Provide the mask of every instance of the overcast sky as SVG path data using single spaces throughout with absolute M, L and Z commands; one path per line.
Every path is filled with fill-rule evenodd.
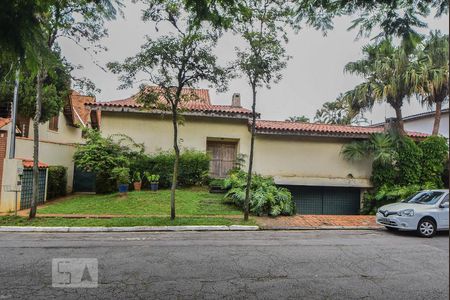
M 258 94 L 257 110 L 261 113 L 264 119 L 282 120 L 294 115 L 306 115 L 312 119 L 316 111 L 325 101 L 333 101 L 339 94 L 351 89 L 362 80 L 359 77 L 343 73 L 343 69 L 346 63 L 359 59 L 361 55 L 361 47 L 370 41 L 366 39 L 355 40 L 357 31 L 347 31 L 352 17 L 335 19 L 335 29 L 325 36 L 311 28 L 304 28 L 297 34 L 289 34 L 290 41 L 287 47 L 288 54 L 294 57 L 288 62 L 288 66 L 283 72 L 283 80 L 269 90 L 261 89 Z M 144 40 L 144 36 L 155 34 L 153 24 L 141 22 L 141 15 L 140 6 L 130 4 L 124 10 L 125 18 L 106 23 L 110 36 L 101 42 L 110 50 L 92 57 L 70 42 L 61 39 L 60 43 L 63 53 L 72 63 L 84 66 L 84 70 L 76 71 L 77 75 L 81 75 L 90 78 L 102 92 L 97 95 L 97 101 L 107 101 L 125 98 L 130 96 L 138 90 L 138 84 L 128 90 L 118 90 L 119 82 L 116 75 L 104 71 L 93 63 L 94 58 L 101 66 L 111 61 L 121 61 L 125 58 L 136 54 Z M 214 90 L 209 90 L 213 104 L 230 104 L 232 93 L 241 93 L 243 107 L 251 107 L 251 90 L 243 79 L 238 79 L 231 81 L 228 92 L 218 93 Z M 234 46 L 239 44 L 239 39 L 227 33 L 218 45 L 216 52 L 221 62 L 226 62 L 232 59 Z M 394 116 L 393 110 L 388 105 L 377 105 L 371 114 L 364 115 L 373 122 L 383 121 L 385 117 Z M 442 18 L 428 20 L 429 28 L 422 32 L 427 32 L 431 29 L 439 29 L 448 34 L 448 16 Z M 416 100 L 412 98 L 412 103 L 404 107 L 404 116 L 427 110 L 418 104 Z M 207 85 L 198 87 L 207 88 Z

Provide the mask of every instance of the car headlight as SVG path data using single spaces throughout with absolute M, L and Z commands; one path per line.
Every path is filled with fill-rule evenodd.
M 408 217 L 414 216 L 415 213 L 413 209 L 407 209 L 403 210 L 396 213 L 400 216 L 410 216 Z

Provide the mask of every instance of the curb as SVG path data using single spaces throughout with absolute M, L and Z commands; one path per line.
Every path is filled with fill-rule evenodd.
M 263 226 L 259 228 L 262 230 L 284 231 L 293 230 L 383 230 L 383 227 L 373 226 L 307 226 L 309 227 L 301 226 L 291 226 L 287 227 L 279 226 L 275 226 L 265 227 Z
M 145 226 L 123 227 L 38 227 L 4 226 L 0 226 L 0 232 L 166 232 L 189 231 L 256 231 L 260 229 L 258 226 L 250 226 L 232 225 L 230 226 Z

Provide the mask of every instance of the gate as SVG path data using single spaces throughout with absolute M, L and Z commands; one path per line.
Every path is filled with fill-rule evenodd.
M 91 172 L 87 172 L 79 168 L 75 167 L 74 174 L 73 191 L 76 192 L 94 193 L 96 189 L 96 178 L 95 174 Z
M 30 167 L 23 170 L 22 184 L 22 188 L 20 200 L 20 209 L 26 209 L 31 207 L 32 192 L 33 186 L 33 171 Z M 39 169 L 39 194 L 37 202 L 37 205 L 43 204 L 45 200 L 46 178 L 47 173 L 47 169 Z

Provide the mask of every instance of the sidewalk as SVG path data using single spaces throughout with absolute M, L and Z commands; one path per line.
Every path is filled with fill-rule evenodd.
M 303 229 L 378 229 L 383 227 L 376 225 L 375 216 L 359 215 L 296 215 L 294 216 L 285 216 L 273 218 L 271 217 L 261 217 L 257 218 L 257 223 L 261 229 L 276 230 Z

